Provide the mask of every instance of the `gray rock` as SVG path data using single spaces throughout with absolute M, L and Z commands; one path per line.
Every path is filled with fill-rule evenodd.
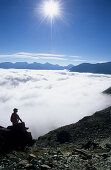
M 29 164 L 28 160 L 21 160 L 17 165 L 18 168 L 22 167 L 26 167 L 27 165 L 28 164 Z
M 47 165 L 43 164 L 42 166 L 41 164 L 41 170 L 45 170 L 50 169 L 52 168 Z

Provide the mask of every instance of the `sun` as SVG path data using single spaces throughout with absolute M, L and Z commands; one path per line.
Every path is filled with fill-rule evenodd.
M 56 17 L 60 15 L 60 9 L 59 2 L 54 0 L 49 0 L 45 2 L 43 8 L 44 14 L 45 16 L 51 18 L 52 20 L 55 16 Z
M 39 27 L 42 23 L 47 22 L 45 23 L 50 23 L 51 27 L 51 33 L 52 31 L 52 27 L 53 29 L 55 22 L 56 24 L 55 20 L 59 20 L 64 21 L 64 16 L 63 5 L 64 5 L 62 1 L 60 0 L 40 0 L 43 2 L 39 4 L 37 8 L 35 8 L 35 12 L 37 17 L 39 18 L 40 22 Z

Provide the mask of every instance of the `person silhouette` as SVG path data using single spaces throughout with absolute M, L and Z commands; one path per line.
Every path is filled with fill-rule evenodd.
M 25 127 L 25 124 L 21 119 L 18 114 L 17 115 L 18 110 L 19 109 L 15 108 L 14 107 L 13 112 L 11 116 L 10 120 L 12 123 L 13 127 L 17 127 L 15 128 L 19 127 L 19 130 L 21 127 L 23 131 L 23 129 L 26 130 L 30 129 L 27 127 Z M 19 123 L 20 120 L 21 123 Z
M 17 113 L 19 111 L 17 110 L 19 109 L 15 108 L 14 107 L 13 112 L 11 116 L 10 120 L 12 123 L 14 125 L 19 123 L 20 120 L 22 124 L 23 122 Z

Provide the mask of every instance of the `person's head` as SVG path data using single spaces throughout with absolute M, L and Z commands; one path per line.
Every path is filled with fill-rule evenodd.
M 15 107 L 13 110 L 14 113 L 17 113 L 18 111 L 17 107 L 16 109 Z

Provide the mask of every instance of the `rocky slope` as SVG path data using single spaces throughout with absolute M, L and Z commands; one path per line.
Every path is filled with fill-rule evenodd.
M 1 157 L 0 162 L 0 169 L 11 169 L 9 170 L 16 169 L 36 169 L 40 170 L 44 169 L 61 170 L 63 169 L 68 170 L 111 170 L 111 107 L 108 108 L 101 111 L 97 112 L 91 116 L 86 117 L 81 120 L 77 123 L 62 127 L 50 132 L 44 136 L 40 137 L 32 147 L 27 146 L 24 150 L 14 151 L 14 150 L 4 156 Z
M 110 139 L 111 137 L 111 107 L 108 108 L 97 112 L 91 116 L 84 117 L 83 119 L 78 122 L 77 123 L 62 127 L 50 132 L 42 137 L 41 136 L 37 142 L 37 144 L 42 144 L 45 146 L 55 146 L 61 143 L 65 143 L 66 142 L 75 144 L 73 145 L 83 144 L 90 140 L 90 141 L 99 142 L 99 143 L 107 139 Z M 68 135 L 68 139 L 67 137 Z

